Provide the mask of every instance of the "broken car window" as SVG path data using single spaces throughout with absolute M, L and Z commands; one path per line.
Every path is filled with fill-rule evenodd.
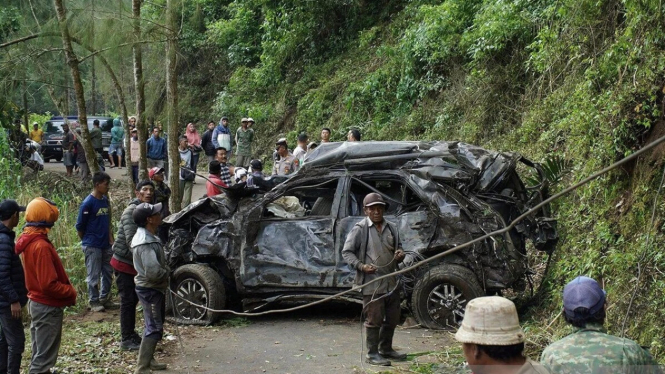
M 338 183 L 338 178 L 322 182 L 321 180 L 309 181 L 292 187 L 286 191 L 283 195 L 266 204 L 263 213 L 263 217 L 268 219 L 275 218 L 283 218 L 290 219 L 311 216 L 330 216 Z

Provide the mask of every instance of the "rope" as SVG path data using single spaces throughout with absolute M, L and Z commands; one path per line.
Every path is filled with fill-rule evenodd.
M 291 312 L 327 302 L 339 297 L 359 290 L 368 285 L 375 283 L 392 276 L 404 274 L 422 266 L 469 247 L 476 243 L 483 241 L 491 237 L 504 234 L 508 232 L 512 229 L 520 222 L 532 214 L 553 201 L 573 191 L 616 168 L 642 155 L 659 144 L 665 141 L 664 135 L 631 155 L 614 163 L 541 202 L 513 220 L 508 226 L 494 231 L 482 236 L 423 260 L 403 269 L 378 277 L 363 285 L 355 286 L 350 289 L 343 291 L 325 298 L 302 305 L 284 309 L 279 309 L 253 313 L 238 312 L 231 310 L 219 310 L 211 309 L 205 306 L 196 304 L 179 296 L 172 290 L 169 291 L 177 297 L 194 306 L 216 313 L 227 313 L 239 316 L 261 316 L 270 314 Z

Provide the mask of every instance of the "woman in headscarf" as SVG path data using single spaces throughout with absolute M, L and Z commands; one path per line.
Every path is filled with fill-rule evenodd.
M 23 255 L 25 281 L 29 299 L 28 308 L 31 318 L 32 354 L 30 368 L 30 373 L 45 373 L 55 366 L 60 345 L 64 307 L 75 305 L 77 294 L 67 275 L 55 248 L 48 238 L 48 233 L 59 217 L 59 211 L 54 203 L 42 197 L 34 198 L 27 206 L 25 216 L 26 224 L 16 244 L 16 252 Z
M 199 159 L 200 152 L 202 151 L 201 144 L 201 137 L 193 123 L 188 123 L 185 134 L 187 138 L 188 146 L 192 152 L 192 159 L 191 164 L 193 170 L 196 170 Z

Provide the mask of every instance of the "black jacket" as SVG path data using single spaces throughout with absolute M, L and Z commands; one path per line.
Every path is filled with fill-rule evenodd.
M 212 136 L 213 130 L 206 130 L 202 136 L 201 141 L 201 147 L 203 148 L 204 152 L 207 156 L 214 156 L 215 154 L 215 147 L 212 141 Z
M 13 303 L 18 301 L 22 307 L 27 303 L 27 292 L 23 267 L 20 258 L 15 252 L 15 233 L 0 222 L 0 308 L 8 307 Z

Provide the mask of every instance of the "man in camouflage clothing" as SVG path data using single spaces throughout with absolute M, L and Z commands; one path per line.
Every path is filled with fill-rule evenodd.
M 564 314 L 566 321 L 574 327 L 573 333 L 550 345 L 545 349 L 541 357 L 541 362 L 553 372 L 563 374 L 578 373 L 662 373 L 656 362 L 651 355 L 634 341 L 614 336 L 607 333 L 603 326 L 606 314 L 606 293 L 594 279 L 583 276 L 579 276 L 565 286 L 563 294 Z

